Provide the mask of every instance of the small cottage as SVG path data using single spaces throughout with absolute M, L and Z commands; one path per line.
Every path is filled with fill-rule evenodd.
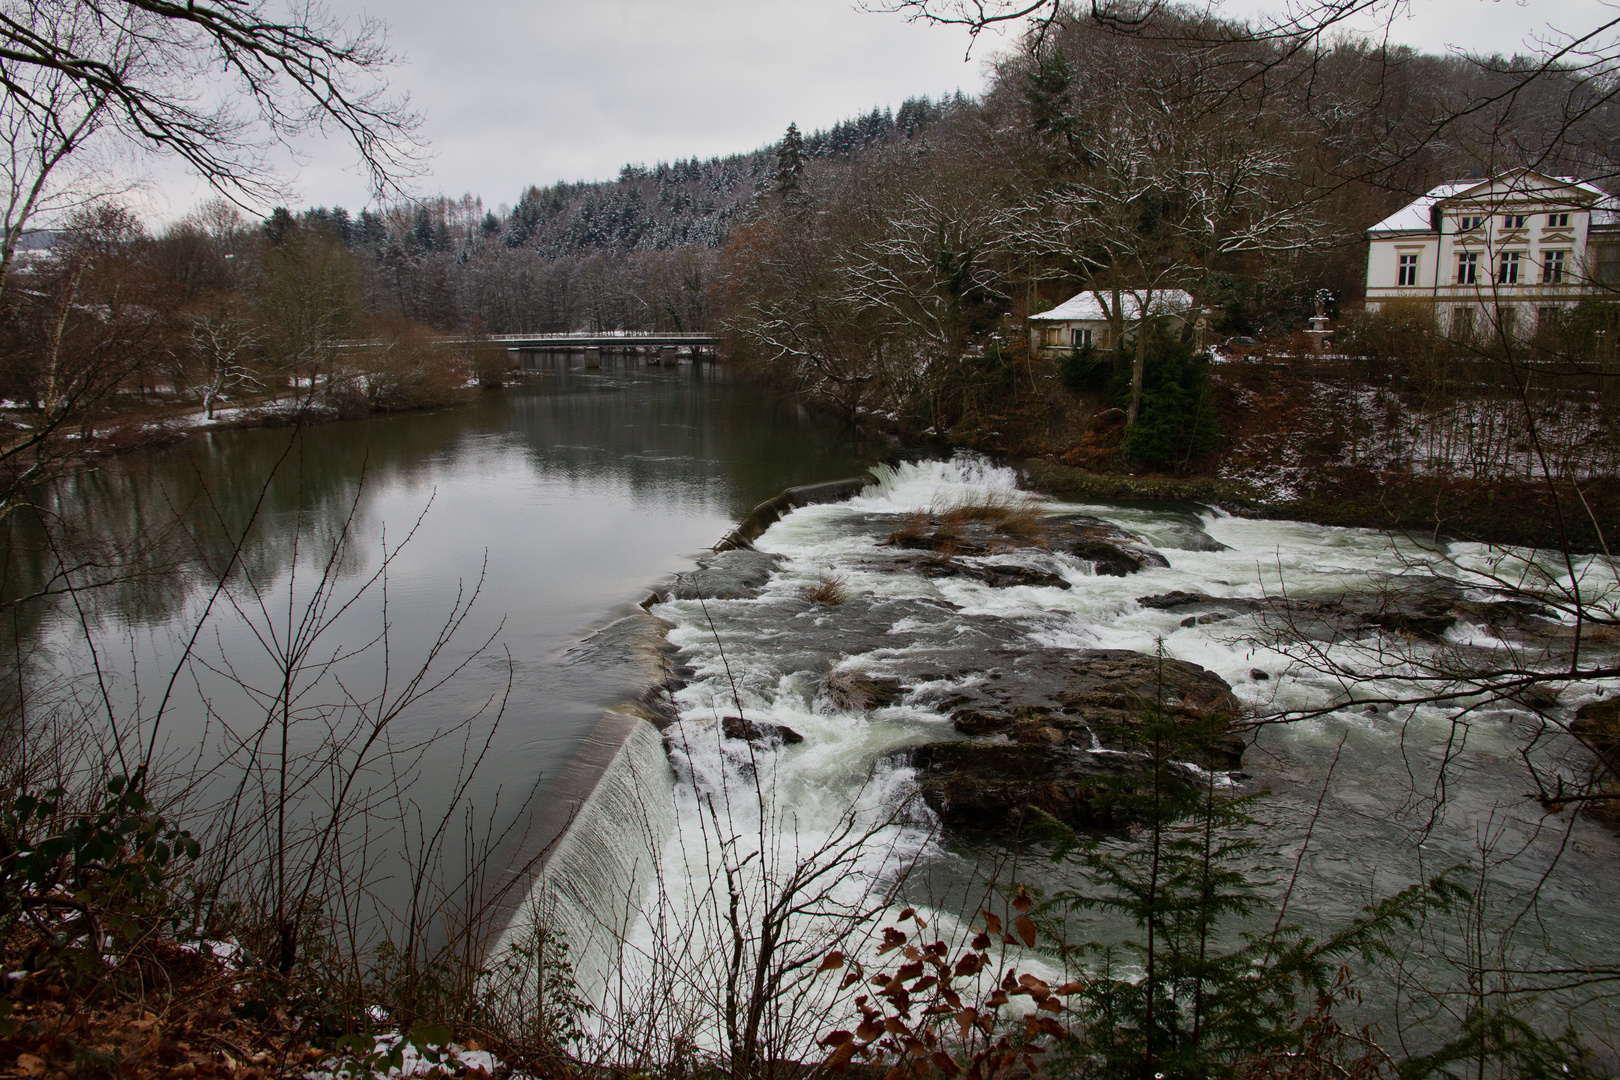
M 1112 290 L 1086 290 L 1052 309 L 1029 317 L 1032 354 L 1054 356 L 1088 345 L 1102 349 L 1113 348 L 1114 321 L 1108 316 L 1115 296 Z M 1185 325 L 1193 307 L 1192 295 L 1182 290 L 1161 290 L 1153 292 L 1149 304 L 1150 317 L 1166 319 L 1170 328 L 1179 329 Z M 1130 339 L 1141 322 L 1142 294 L 1122 289 L 1118 294 L 1124 317 L 1124 337 Z

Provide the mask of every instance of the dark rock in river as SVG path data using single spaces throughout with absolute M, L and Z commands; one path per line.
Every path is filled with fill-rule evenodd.
M 1493 631 L 1520 630 L 1541 633 L 1551 612 L 1538 604 L 1522 601 L 1477 602 L 1466 599 L 1460 587 L 1442 579 L 1394 578 L 1380 583 L 1381 587 L 1370 592 L 1306 598 L 1275 596 L 1263 599 L 1220 597 L 1180 590 L 1136 598 L 1142 608 L 1169 611 L 1204 608 L 1211 610 L 1182 619 L 1181 625 L 1189 627 L 1223 620 L 1242 613 L 1261 612 L 1263 625 L 1290 638 L 1329 641 L 1347 640 L 1381 632 L 1432 640 L 1440 638 L 1462 618 L 1489 626 Z
M 1148 567 L 1168 567 L 1168 561 L 1141 538 L 1100 519 L 1078 515 L 1046 516 L 1035 510 L 989 508 L 915 516 L 891 534 L 889 542 L 897 547 L 926 550 L 946 557 L 991 555 L 1032 548 L 1045 548 L 1091 562 L 1099 575 L 1125 576 Z
M 1568 725 L 1568 730 L 1598 757 L 1611 774 L 1620 776 L 1620 698 L 1611 698 L 1582 705 Z
M 753 721 L 735 715 L 722 718 L 722 730 L 726 738 L 744 740 L 756 743 L 779 741 L 784 744 L 790 745 L 802 743 L 805 737 L 787 726 L 766 722 Z
M 1034 647 L 993 652 L 986 666 L 1001 676 L 957 690 L 934 706 L 951 715 L 959 732 L 973 736 L 1005 735 L 1015 741 L 1135 751 L 1145 710 L 1158 700 L 1167 714 L 1206 729 L 1197 757 L 1214 768 L 1238 768 L 1245 743 L 1224 729 L 1241 711 L 1225 680 L 1193 663 L 1170 658 L 1161 659 L 1125 650 L 1072 650 Z
M 910 753 L 923 798 L 948 827 L 997 833 L 1018 828 L 1026 805 L 1034 805 L 1077 828 L 1107 827 L 1119 823 L 1111 799 L 1133 780 L 1152 771 L 1140 742 L 1145 712 L 1155 700 L 1188 738 L 1188 749 L 1177 754 L 1204 768 L 1238 769 L 1245 743 L 1230 729 L 1241 708 L 1224 679 L 1192 663 L 1120 650 L 1070 650 L 1033 648 L 997 654 L 993 671 L 982 683 L 959 690 L 935 706 L 951 714 L 959 731 L 976 739 L 922 745 Z M 1187 765 L 1178 765 L 1178 774 L 1193 775 Z M 988 736 L 1009 741 L 983 741 Z
M 1163 517 L 1154 525 L 1160 546 L 1178 550 L 1213 552 L 1229 550 L 1228 546 L 1212 538 L 1205 529 L 1202 519 L 1195 514 L 1187 513 L 1163 512 Z
M 918 786 L 922 797 L 946 827 L 960 832 L 1004 834 L 1018 831 L 1031 805 L 1077 829 L 1106 829 L 1127 823 L 1129 817 L 1119 812 L 1119 797 L 1148 776 L 1142 760 L 1125 754 L 1095 753 L 1077 748 L 998 744 L 961 741 L 923 745 L 910 752 L 911 763 L 919 770 Z
M 1076 515 L 1051 518 L 1046 540 L 1053 549 L 1093 562 L 1097 575 L 1124 576 L 1151 567 L 1163 568 L 1169 565 L 1166 559 L 1143 539 L 1116 526 L 1098 519 Z
M 1214 598 L 1206 594 L 1178 590 L 1174 590 L 1169 593 L 1138 597 L 1137 602 L 1141 607 L 1158 610 L 1170 610 L 1190 606 L 1207 604 L 1216 602 Z
M 1271 629 L 1297 639 L 1336 641 L 1350 639 L 1381 631 L 1428 639 L 1437 639 L 1457 623 L 1454 600 L 1436 592 L 1414 592 L 1408 593 L 1379 592 L 1327 598 L 1299 599 L 1283 597 L 1271 598 L 1265 604 L 1265 621 Z
M 745 548 L 737 548 L 702 557 L 698 561 L 698 569 L 677 575 L 669 593 L 669 599 L 688 599 L 721 600 L 750 598 L 757 595 L 783 560 L 780 556 Z
M 873 676 L 859 671 L 835 671 L 827 679 L 828 698 L 836 709 L 849 712 L 863 712 L 893 704 L 903 695 L 904 689 L 899 679 Z
M 889 562 L 886 569 L 915 572 L 927 578 L 967 577 L 993 587 L 1032 586 L 1070 589 L 1070 583 L 1058 574 L 1026 566 L 999 563 L 967 562 L 961 559 L 938 555 L 900 556 Z

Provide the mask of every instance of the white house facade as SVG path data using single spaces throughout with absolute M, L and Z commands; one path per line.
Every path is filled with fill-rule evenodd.
M 1455 338 L 1499 330 L 1521 337 L 1583 299 L 1620 299 L 1620 200 L 1587 182 L 1519 170 L 1501 176 L 1442 184 L 1370 229 L 1365 301 L 1371 310 L 1396 300 L 1434 304 L 1443 328 Z
M 1048 311 L 1029 317 L 1032 355 L 1056 356 L 1076 348 L 1092 345 L 1098 348 L 1112 348 L 1116 344 L 1113 340 L 1114 321 L 1108 315 L 1115 294 L 1110 290 L 1088 290 L 1077 295 Z M 1184 326 L 1193 304 L 1191 295 L 1181 290 L 1160 290 L 1154 292 L 1148 303 L 1150 316 L 1163 318 L 1176 327 Z M 1143 297 L 1140 293 L 1124 290 L 1118 293 L 1120 306 L 1123 310 L 1124 336 L 1130 337 L 1142 320 Z

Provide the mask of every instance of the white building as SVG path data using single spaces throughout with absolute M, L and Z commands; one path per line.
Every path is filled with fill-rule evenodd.
M 1591 184 L 1571 178 L 1550 177 L 1525 169 L 1486 179 L 1478 178 L 1443 184 L 1368 230 L 1367 308 L 1404 300 L 1433 303 L 1444 328 L 1455 338 L 1502 329 L 1522 337 L 1534 332 L 1536 325 L 1586 298 L 1620 299 L 1620 201 Z
M 1088 290 L 1077 295 L 1048 311 L 1030 316 L 1032 355 L 1058 355 L 1074 348 L 1093 345 L 1099 348 L 1111 348 L 1116 344 L 1112 339 L 1114 322 L 1108 315 L 1115 294 L 1110 290 Z M 1181 290 L 1161 290 L 1154 292 L 1149 303 L 1150 316 L 1165 318 L 1174 327 L 1184 326 L 1193 302 L 1191 295 Z M 1140 293 L 1122 290 L 1117 294 L 1124 314 L 1124 337 L 1130 337 L 1141 322 L 1142 297 Z

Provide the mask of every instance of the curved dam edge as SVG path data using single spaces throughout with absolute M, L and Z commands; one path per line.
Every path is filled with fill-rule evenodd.
M 723 537 L 714 547 L 714 551 L 721 552 L 738 548 L 751 548 L 753 542 L 771 525 L 792 510 L 810 505 L 840 502 L 852 498 L 874 482 L 871 476 L 861 476 L 815 484 L 787 488 L 775 497 L 755 506 L 737 527 Z
M 673 828 L 673 777 L 664 751 L 662 729 L 676 718 L 670 694 L 683 684 L 667 634 L 673 626 L 645 610 L 670 595 L 667 587 L 657 587 L 638 606 L 629 606 L 582 642 L 582 647 L 621 658 L 635 672 L 627 699 L 605 710 L 553 785 L 532 806 L 525 838 L 507 863 L 509 879 L 498 883 L 500 898 L 487 914 L 489 989 L 505 998 L 509 1007 L 523 1008 L 521 988 L 533 987 L 544 946 L 534 940 L 536 926 L 562 932 L 568 946 L 568 963 L 587 1001 L 602 988 L 616 950 L 652 884 L 662 846 Z M 848 500 L 874 482 L 870 475 L 789 488 L 757 506 L 713 547 L 715 552 L 752 548 L 752 541 L 793 508 Z

